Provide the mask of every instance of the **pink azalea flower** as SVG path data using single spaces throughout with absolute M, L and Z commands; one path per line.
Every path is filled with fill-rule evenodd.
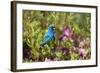
M 61 51 L 66 55 L 70 54 L 69 53 L 69 49 L 67 48 L 63 48 L 65 47 L 61 48 Z
M 63 36 L 62 40 L 66 40 L 68 38 L 65 36 Z
M 81 59 L 85 59 L 87 54 L 87 51 L 83 48 L 79 48 L 78 51 L 81 58 Z
M 67 37 L 71 37 L 72 33 L 72 32 L 71 28 L 67 27 L 62 31 L 64 31 L 64 35 Z

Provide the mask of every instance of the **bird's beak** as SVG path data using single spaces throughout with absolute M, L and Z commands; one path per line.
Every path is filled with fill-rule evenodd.
M 55 30 L 55 27 L 52 28 Z

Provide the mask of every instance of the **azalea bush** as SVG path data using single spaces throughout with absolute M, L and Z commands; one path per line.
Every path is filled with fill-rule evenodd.
M 27 10 L 23 10 L 23 62 L 38 62 L 51 61 L 55 61 L 72 60 L 84 60 L 91 59 L 91 34 L 90 27 L 91 15 L 88 13 L 84 13 L 66 12 L 60 12 L 42 11 L 37 11 Z M 48 27 L 52 24 L 54 24 L 55 30 L 55 40 L 50 41 L 49 43 L 45 45 L 41 48 L 40 47 L 41 42 L 45 34 L 48 30 Z

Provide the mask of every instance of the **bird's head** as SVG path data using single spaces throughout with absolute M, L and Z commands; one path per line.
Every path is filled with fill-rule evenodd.
M 50 30 L 54 30 L 55 29 L 54 24 L 51 24 L 49 27 Z

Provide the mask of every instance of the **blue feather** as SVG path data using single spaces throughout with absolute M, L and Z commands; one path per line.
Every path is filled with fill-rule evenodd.
M 45 33 L 45 35 L 42 41 L 41 46 L 45 46 L 44 45 L 49 43 L 50 41 L 55 39 L 55 37 L 54 26 L 52 25 L 50 25 L 48 29 L 48 31 L 49 32 Z

